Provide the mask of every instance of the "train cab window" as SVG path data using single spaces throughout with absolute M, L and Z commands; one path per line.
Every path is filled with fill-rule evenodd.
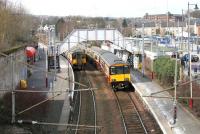
M 123 66 L 119 66 L 118 68 L 117 66 L 117 74 L 123 74 L 124 71 Z
M 117 66 L 119 67 L 111 67 L 110 69 L 110 73 L 111 75 L 118 74 L 123 74 L 123 70 L 124 70 L 122 66 Z
M 86 55 L 82 55 L 82 59 L 85 59 L 86 57 Z
M 82 57 L 82 56 L 79 52 L 76 56 L 77 59 L 81 59 Z
M 111 75 L 118 74 L 129 74 L 130 72 L 130 70 L 128 66 L 113 66 L 111 67 L 110 68 L 110 73 Z
M 130 70 L 128 66 L 124 66 L 124 74 L 126 74 L 130 73 Z
M 76 54 L 72 54 L 72 58 L 75 59 L 76 58 Z

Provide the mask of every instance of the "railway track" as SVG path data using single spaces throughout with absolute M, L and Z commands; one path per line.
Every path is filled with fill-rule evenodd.
M 79 103 L 79 107 L 77 123 L 77 127 L 75 129 L 75 134 L 80 134 L 85 133 L 90 134 L 95 134 L 97 133 L 96 112 L 96 108 L 95 95 L 93 91 L 94 90 L 90 90 L 91 87 L 91 84 L 89 79 L 88 79 L 85 71 L 82 71 L 80 72 L 82 76 L 82 80 L 81 82 L 87 85 L 88 85 L 89 89 L 88 91 L 85 91 L 79 92 L 79 98 L 80 102 Z
M 134 103 L 134 102 L 129 93 L 125 92 L 114 92 L 115 96 L 116 96 L 116 100 L 119 110 L 121 114 L 121 116 L 123 123 L 125 134 L 130 134 L 135 133 L 139 134 L 139 133 L 143 134 L 147 134 L 148 133 L 146 128 L 145 127 L 144 122 L 143 122 L 139 113 Z
M 146 133 L 157 134 L 161 134 L 161 132 L 156 130 L 160 127 L 158 126 L 152 125 L 153 119 L 149 120 L 146 116 L 147 116 L 148 111 L 142 110 L 139 107 L 139 114 L 133 100 L 137 102 L 136 105 L 140 107 L 142 105 L 141 103 L 137 104 L 138 98 L 133 97 L 130 92 L 114 92 L 110 89 L 108 84 L 105 84 L 105 78 L 102 77 L 101 73 L 94 73 L 94 68 L 91 66 L 87 66 L 88 71 L 75 71 L 75 77 L 78 82 L 88 86 L 88 87 L 92 88 L 92 86 L 99 88 L 95 92 L 92 90 L 77 92 L 74 98 L 73 111 L 73 118 L 71 124 L 76 124 L 76 127 L 70 127 L 71 131 L 66 134 L 95 134 L 100 133 L 104 134 L 111 133 L 123 133 L 128 134 L 137 133 L 148 134 Z M 138 117 L 140 112 L 143 118 Z M 146 122 L 150 122 L 151 126 L 146 124 Z M 83 87 L 75 87 L 75 89 L 79 89 Z M 149 127 L 147 131 L 144 126 Z M 99 132 L 99 127 L 97 126 L 102 126 Z M 142 121 L 142 119 L 145 123 L 145 126 Z M 96 98 L 96 103 L 95 101 Z
M 76 130 L 78 126 L 79 118 L 80 117 L 76 115 L 79 115 L 80 111 L 81 96 L 80 92 L 74 92 L 74 95 L 73 100 L 72 100 L 70 105 L 71 105 L 70 113 L 69 122 L 67 123 L 72 124 L 76 124 L 76 127 L 67 127 L 67 129 L 65 133 L 66 134 L 73 134 L 77 133 L 77 130 Z M 80 77 L 77 77 L 77 75 L 75 72 L 75 77 L 77 82 L 81 82 L 82 80 L 81 81 L 82 77 L 82 74 L 80 74 Z M 80 88 L 80 85 L 75 85 L 75 90 Z

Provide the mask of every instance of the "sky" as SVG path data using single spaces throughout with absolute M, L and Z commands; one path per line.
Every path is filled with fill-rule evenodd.
M 112 17 L 142 17 L 146 14 L 144 13 L 153 14 L 165 14 L 169 11 L 173 14 L 181 14 L 182 10 L 186 11 L 188 7 L 188 1 L 191 5 L 189 6 L 192 10 L 193 6 L 192 4 L 198 4 L 200 8 L 200 1 L 198 0 L 9 0 L 14 2 L 15 3 L 21 3 L 29 13 L 36 15 L 43 15 L 62 16 L 77 15 L 88 16 L 97 17 L 95 16 Z

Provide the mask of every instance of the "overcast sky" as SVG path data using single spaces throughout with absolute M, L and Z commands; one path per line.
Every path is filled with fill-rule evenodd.
M 183 8 L 184 11 L 188 10 L 187 9 L 188 1 L 192 4 L 196 4 L 196 3 L 200 6 L 200 1 L 198 0 L 9 0 L 15 2 L 20 3 L 27 9 L 29 13 L 36 15 L 53 15 L 58 16 L 79 15 L 88 16 L 121 17 L 142 17 L 146 14 L 144 13 L 155 14 L 164 14 L 168 11 L 175 14 L 181 14 Z M 193 7 L 191 4 L 190 6 L 191 10 Z

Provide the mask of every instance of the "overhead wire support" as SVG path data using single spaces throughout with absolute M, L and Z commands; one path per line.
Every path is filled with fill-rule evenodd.
M 161 91 L 159 91 L 151 93 L 149 94 L 152 95 L 159 94 L 160 93 L 171 90 L 174 90 L 175 86 L 174 86 L 167 88 Z M 199 80 L 200 80 L 200 78 L 196 78 L 196 79 L 191 80 L 193 81 L 187 81 L 183 83 L 179 84 L 177 82 L 176 86 L 179 87 L 177 86 L 182 86 L 191 82 L 193 82 Z M 200 76 L 200 75 L 196 75 L 199 76 Z
M 12 90 L 11 88 L 12 96 L 12 118 L 11 122 L 14 123 L 15 123 L 15 119 L 16 115 L 17 115 L 24 113 L 25 112 L 41 104 L 46 102 L 47 101 L 56 97 L 62 94 L 63 92 L 60 93 L 52 97 L 46 99 L 34 105 L 33 105 L 30 107 L 22 111 L 17 113 L 17 114 L 15 113 L 15 92 L 18 92 L 14 90 L 14 85 L 13 81 L 14 83 L 13 78 L 14 77 L 12 72 L 11 78 L 12 76 Z M 27 66 L 27 68 L 35 68 L 42 71 L 46 73 L 50 73 L 45 70 L 45 72 L 43 69 L 29 64 L 18 60 L 16 58 L 15 62 L 17 62 Z M 84 87 L 88 87 L 86 85 L 73 81 L 72 82 L 79 85 L 80 85 Z M 5 57 L 10 57 L 10 56 L 5 54 L 1 52 L 0 51 L 0 55 L 4 56 Z M 60 78 L 64 80 L 68 79 L 66 78 L 64 78 L 58 75 L 58 78 Z M 14 66 L 12 64 L 12 70 L 13 70 L 14 70 Z M 13 61 L 13 59 L 10 60 Z M 13 72 L 14 72 L 14 71 L 11 71 Z M 11 57 L 12 59 L 12 56 Z
M 11 77 L 12 83 L 11 82 L 12 86 L 12 90 L 11 88 L 12 92 L 12 118 L 11 123 L 15 123 L 15 115 L 16 117 L 15 110 L 15 94 L 14 89 L 15 91 L 14 84 L 14 57 L 15 56 L 11 55 L 11 68 L 12 72 L 11 70 L 11 75 L 12 79 Z
M 161 98 L 166 99 L 172 99 L 173 101 L 174 97 L 168 96 L 160 96 L 148 95 L 144 95 L 141 97 L 147 97 L 154 98 L 158 98 L 163 99 Z M 177 99 L 187 99 L 187 100 L 191 98 L 189 97 L 179 96 L 181 97 L 177 97 Z M 194 100 L 200 100 L 200 97 L 193 97 Z
M 65 92 L 69 92 L 73 91 L 74 92 L 78 92 L 92 90 L 97 90 L 97 88 L 85 88 L 81 89 L 71 90 L 68 88 L 65 90 L 61 90 L 51 91 L 47 91 L 33 90 L 14 90 L 14 92 L 29 93 L 58 93 Z M 0 94 L 2 92 L 12 92 L 12 90 L 8 90 L 4 89 L 2 90 L 0 90 Z
M 191 71 L 192 68 L 191 63 L 192 65 L 191 61 L 192 57 L 191 58 L 192 54 L 191 48 L 190 44 L 191 46 L 190 41 L 190 35 L 191 37 L 190 32 L 190 5 L 195 5 L 195 8 L 193 9 L 197 10 L 198 8 L 197 4 L 192 4 L 188 2 L 188 28 L 187 26 L 188 30 L 188 48 L 189 62 L 189 66 L 188 71 L 190 82 L 190 95 L 191 97 L 189 101 L 189 106 L 192 110 L 193 106 L 193 90 L 192 86 L 193 88 L 192 83 L 192 71 L 191 73 L 192 69 Z
M 60 123 L 56 123 L 42 122 L 30 120 L 18 120 L 17 123 L 21 124 L 25 124 L 40 125 L 44 125 L 59 126 L 67 126 L 76 127 L 77 125 L 78 124 L 74 124 Z M 88 129 L 98 128 L 99 129 L 104 128 L 102 126 L 98 126 L 86 125 L 78 125 L 80 127 L 86 127 Z
M 176 107 L 177 103 L 177 56 L 178 52 L 176 52 L 176 57 L 175 66 L 175 70 L 174 83 L 174 88 L 175 86 L 174 91 L 174 101 L 173 106 L 174 110 L 173 117 L 173 124 L 177 123 L 176 122 L 177 114 L 177 105 Z
M 144 55 L 145 55 L 144 48 L 144 22 L 142 25 L 142 74 L 144 78 L 144 72 L 145 74 L 144 70 L 145 68 Z
M 35 107 L 44 103 L 51 99 L 55 99 L 54 98 L 59 96 L 63 94 L 61 93 L 56 95 L 55 95 L 44 100 L 39 102 L 40 103 L 37 103 L 33 105 L 32 106 L 25 109 L 17 113 L 16 115 L 19 115 L 25 112 L 31 110 L 29 109 L 35 108 Z
M 34 68 L 43 72 L 54 75 L 54 73 L 53 72 L 49 72 L 43 69 L 44 68 L 37 67 L 33 65 L 31 65 L 27 63 L 20 61 L 16 59 L 15 61 L 22 64 L 27 66 L 27 67 L 31 69 Z M 71 80 L 69 81 L 76 84 L 87 88 L 87 86 L 78 82 L 76 82 Z M 61 76 L 57 75 L 56 76 L 56 77 L 64 80 L 68 80 L 70 78 L 67 77 L 65 78 Z M 9 56 L 1 52 L 0 51 L 0 55 L 4 56 L 5 57 L 9 57 Z

